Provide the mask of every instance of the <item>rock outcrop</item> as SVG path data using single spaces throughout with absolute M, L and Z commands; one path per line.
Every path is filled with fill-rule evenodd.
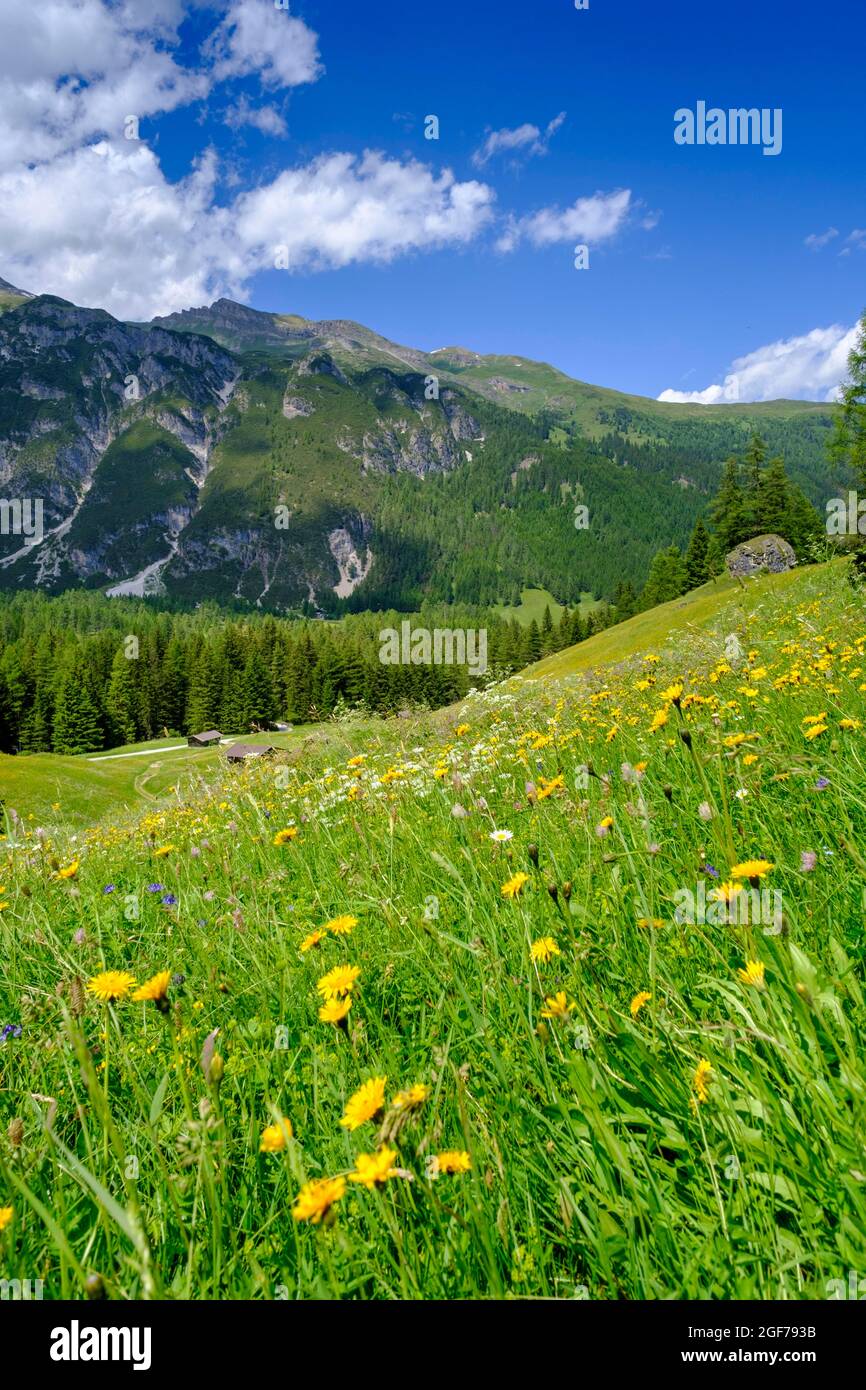
M 726 563 L 729 573 L 736 577 L 746 577 L 760 572 L 779 573 L 793 568 L 797 564 L 795 552 L 788 542 L 776 534 L 766 534 L 742 543 L 735 547 L 726 557 Z

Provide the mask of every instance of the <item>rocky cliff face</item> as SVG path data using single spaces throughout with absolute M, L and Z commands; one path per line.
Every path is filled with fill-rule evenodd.
M 429 379 L 389 351 L 384 366 L 377 336 L 347 320 L 315 325 L 287 316 L 263 314 L 226 300 L 144 325 L 119 323 L 108 314 L 45 296 L 17 300 L 0 317 L 0 497 L 41 501 L 41 535 L 0 534 L 0 588 L 102 585 L 117 593 L 177 592 L 186 596 L 235 597 L 273 606 L 318 605 L 322 595 L 350 596 L 372 571 L 376 556 L 375 477 L 407 472 L 419 479 L 461 466 L 470 455 L 465 445 L 481 433 L 461 391 L 450 387 L 429 392 Z M 243 344 L 245 355 L 217 342 Z

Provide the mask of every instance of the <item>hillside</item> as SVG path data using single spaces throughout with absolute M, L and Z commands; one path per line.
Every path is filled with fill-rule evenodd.
M 823 1299 L 866 1258 L 861 1109 L 866 1088 L 864 979 L 866 623 L 842 563 L 694 595 L 639 619 L 559 657 L 560 673 L 542 669 L 435 715 L 325 731 L 266 766 L 214 771 L 203 784 L 124 814 L 120 804 L 95 826 L 12 820 L 0 877 L 5 1019 L 3 1121 L 17 1148 L 4 1167 L 15 1277 L 38 1269 L 55 1296 L 78 1297 L 95 1286 L 110 1299 L 160 1298 L 533 1299 Z
M 544 588 L 560 603 L 577 604 L 585 594 L 610 598 L 619 579 L 641 584 L 654 551 L 672 542 L 682 545 L 718 484 L 721 462 L 760 427 L 771 453 L 784 452 L 790 475 L 819 504 L 845 482 L 824 461 L 830 408 L 799 402 L 705 408 L 664 405 L 575 382 L 543 364 L 516 358 L 481 358 L 460 348 L 426 353 L 394 344 L 358 324 L 261 313 L 227 301 L 142 325 L 120 323 L 107 314 L 41 295 L 16 300 L 0 318 L 0 448 L 8 496 L 43 502 L 43 536 L 0 535 L 0 588 L 96 587 L 134 595 L 156 592 L 194 603 L 206 598 L 323 615 L 377 608 L 418 609 L 424 601 L 514 605 L 524 588 Z M 578 505 L 588 507 L 589 528 L 574 525 Z

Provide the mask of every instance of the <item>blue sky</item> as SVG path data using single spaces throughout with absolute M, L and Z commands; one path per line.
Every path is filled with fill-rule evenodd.
M 0 2 L 0 276 L 137 318 L 230 294 L 260 308 L 358 320 L 399 341 L 431 349 L 448 344 L 544 359 L 583 379 L 643 394 L 702 392 L 705 400 L 830 396 L 843 371 L 854 323 L 866 304 L 862 70 L 866 7 L 854 0 L 722 2 L 713 7 L 596 0 L 580 12 L 571 0 L 546 0 L 534 7 L 498 0 L 410 5 L 404 0 L 294 0 L 288 12 L 267 0 L 225 0 L 213 6 L 172 1 L 44 0 L 38 8 Z M 682 146 L 674 142 L 674 113 L 704 100 L 709 106 L 782 109 L 782 150 L 767 157 L 759 146 Z M 589 270 L 574 270 L 574 245 L 589 244 Z M 424 139 L 428 115 L 439 117 L 439 139 Z M 124 120 L 137 115 L 139 140 L 125 139 Z M 291 268 L 272 269 L 281 246 Z

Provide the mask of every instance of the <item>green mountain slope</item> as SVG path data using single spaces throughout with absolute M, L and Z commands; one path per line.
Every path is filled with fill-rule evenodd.
M 122 324 L 103 312 L 42 296 L 23 298 L 0 317 L 0 447 L 7 497 L 42 500 L 43 539 L 0 534 L 0 587 L 57 590 L 81 584 L 129 594 L 160 592 L 194 602 L 205 597 L 324 615 L 370 608 L 419 609 L 425 601 L 516 605 L 524 588 L 546 588 L 559 603 L 577 603 L 583 594 L 610 597 L 620 579 L 641 583 L 653 552 L 672 541 L 682 545 L 717 485 L 721 463 L 758 428 L 816 504 L 844 485 L 824 463 L 831 407 L 800 402 L 718 407 L 670 406 L 573 381 L 546 364 L 452 348 L 427 353 L 395 344 L 358 324 L 262 313 L 225 300 L 146 324 Z M 578 507 L 588 508 L 589 527 L 576 525 Z

